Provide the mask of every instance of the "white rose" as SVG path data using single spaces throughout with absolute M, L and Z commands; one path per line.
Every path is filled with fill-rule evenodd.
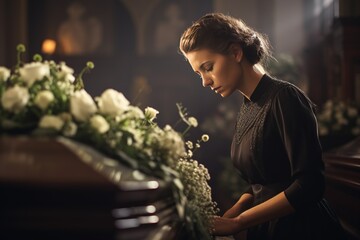
M 54 129 L 58 131 L 60 131 L 62 128 L 64 124 L 64 121 L 59 117 L 51 115 L 46 115 L 42 117 L 39 123 L 39 127 L 42 128 L 49 128 Z
M 65 62 L 62 62 L 59 64 L 60 70 L 57 74 L 58 78 L 64 78 L 65 81 L 68 81 L 72 83 L 75 81 L 75 78 L 73 74 L 74 72 L 74 70 L 66 65 Z
M 1 99 L 1 103 L 4 109 L 17 113 L 22 110 L 24 106 L 28 103 L 29 98 L 29 94 L 28 89 L 23 87 L 18 87 L 20 86 L 16 85 L 15 86 L 6 90 L 3 95 Z
M 159 112 L 160 111 L 158 111 L 155 109 L 151 107 L 147 107 L 146 109 L 145 107 L 145 116 L 149 121 L 153 121 L 156 117 Z
M 42 80 L 45 76 L 50 76 L 50 69 L 48 64 L 44 64 L 39 62 L 33 62 L 31 63 L 26 64 L 21 68 L 19 69 L 20 73 L 20 75 L 25 82 L 26 82 L 28 86 L 31 86 L 34 82 L 38 80 Z
M 101 134 L 106 133 L 109 129 L 110 127 L 108 123 L 104 117 L 100 115 L 95 115 L 90 118 L 90 125 L 95 129 Z
M 5 67 L 0 66 L 0 81 L 6 81 L 10 76 L 10 70 Z
M 100 112 L 107 114 L 116 115 L 120 114 L 125 111 L 129 108 L 129 102 L 122 93 L 119 92 L 113 89 L 108 89 L 103 92 L 101 96 L 97 99 Z
M 97 108 L 95 103 L 91 96 L 83 89 L 79 91 L 77 91 L 71 96 L 70 101 L 70 110 L 72 114 L 76 120 L 84 122 L 85 121 L 93 114 L 97 111 Z
M 34 101 L 35 105 L 39 107 L 40 109 L 45 110 L 47 109 L 50 103 L 54 101 L 54 96 L 52 92 L 48 90 L 42 90 L 44 91 L 40 91 L 36 96 Z

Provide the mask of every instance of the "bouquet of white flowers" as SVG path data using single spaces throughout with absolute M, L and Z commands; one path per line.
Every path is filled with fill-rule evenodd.
M 348 103 L 341 101 L 328 100 L 323 106 L 321 110 L 317 115 L 319 130 L 319 134 L 324 150 L 328 150 L 342 145 L 360 135 L 360 119 L 358 106 L 354 104 Z
M 123 94 L 113 89 L 107 89 L 99 97 L 93 98 L 85 90 L 82 78 L 84 73 L 95 67 L 93 63 L 88 62 L 83 70 L 75 77 L 74 70 L 63 62 L 43 61 L 41 56 L 36 54 L 32 63 L 23 63 L 20 56 L 26 49 L 21 44 L 17 48 L 18 56 L 18 62 L 13 70 L 0 66 L 0 126 L 1 132 L 13 133 L 19 131 L 31 134 L 61 135 L 87 144 L 134 168 L 173 183 L 174 197 L 177 203 L 178 212 L 188 231 L 189 238 L 198 239 L 210 239 L 210 218 L 217 213 L 216 204 L 212 201 L 210 188 L 208 184 L 209 176 L 207 169 L 192 158 L 194 150 L 200 147 L 200 143 L 208 141 L 208 136 L 204 135 L 195 144 L 184 140 L 183 135 L 192 127 L 197 127 L 197 120 L 193 117 L 189 117 L 185 108 L 178 104 L 180 116 L 187 127 L 184 133 L 177 132 L 169 124 L 162 128 L 156 124 L 154 120 L 159 112 L 152 107 L 148 107 L 143 110 L 130 104 Z M 129 157 L 123 158 L 123 153 Z
M 328 100 L 324 105 L 321 112 L 318 115 L 319 129 L 319 133 L 321 136 L 334 135 L 348 135 L 355 136 L 360 135 L 360 117 L 358 112 L 358 108 L 353 104 L 348 104 L 342 101 L 336 101 Z

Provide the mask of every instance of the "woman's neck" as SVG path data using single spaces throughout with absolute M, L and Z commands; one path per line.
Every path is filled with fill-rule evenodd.
M 249 66 L 243 66 L 244 74 L 243 73 L 243 78 L 241 82 L 242 83 L 240 87 L 239 86 L 239 90 L 243 96 L 250 100 L 251 96 L 261 79 L 265 73 L 265 72 L 261 65 L 256 64 L 252 66 L 248 65 Z

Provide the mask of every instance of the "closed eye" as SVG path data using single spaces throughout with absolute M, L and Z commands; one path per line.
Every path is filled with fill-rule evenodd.
M 207 72 L 209 72 L 213 70 L 213 64 L 205 64 L 202 66 L 204 71 Z

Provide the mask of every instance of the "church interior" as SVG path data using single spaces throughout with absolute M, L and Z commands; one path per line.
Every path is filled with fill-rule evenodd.
M 18 61 L 17 46 L 22 43 L 27 50 L 22 54 L 23 62 L 30 62 L 37 53 L 46 61 L 64 62 L 78 74 L 90 60 L 95 66 L 81 76 L 87 93 L 94 98 L 110 88 L 120 92 L 134 105 L 142 109 L 152 105 L 158 112 L 156 121 L 159 126 L 175 125 L 179 118 L 178 102 L 185 107 L 191 116 L 196 117 L 199 126 L 188 135 L 195 139 L 204 134 L 211 136 L 209 142 L 203 142 L 196 152 L 196 160 L 208 169 L 212 197 L 222 213 L 236 201 L 244 190 L 244 183 L 231 165 L 230 148 L 234 126 L 241 102 L 240 96 L 236 93 L 227 98 L 222 98 L 203 88 L 200 80 L 179 50 L 179 39 L 186 27 L 206 13 L 219 12 L 240 18 L 255 29 L 268 37 L 272 47 L 273 58 L 265 66 L 268 72 L 278 78 L 288 81 L 302 89 L 316 105 L 320 141 L 322 145 L 326 184 L 325 197 L 336 212 L 349 240 L 360 239 L 360 33 L 360 0 L 309 0 L 305 1 L 289 0 L 140 0 L 0 0 L 0 65 L 13 70 Z M 87 146 L 64 139 L 47 141 L 27 135 L 23 136 L 21 131 L 7 131 L 1 126 L 0 142 L 0 239 L 185 239 L 180 226 L 171 222 L 180 213 L 171 199 L 171 187 L 150 174 L 144 174 L 134 170 L 138 166 L 129 159 L 126 166 L 119 166 L 106 160 L 111 157 L 94 151 Z M 340 117 L 345 123 L 339 125 L 336 121 Z M 0 119 L 5 115 L 0 107 Z M 0 88 L 0 96 L 6 90 Z

